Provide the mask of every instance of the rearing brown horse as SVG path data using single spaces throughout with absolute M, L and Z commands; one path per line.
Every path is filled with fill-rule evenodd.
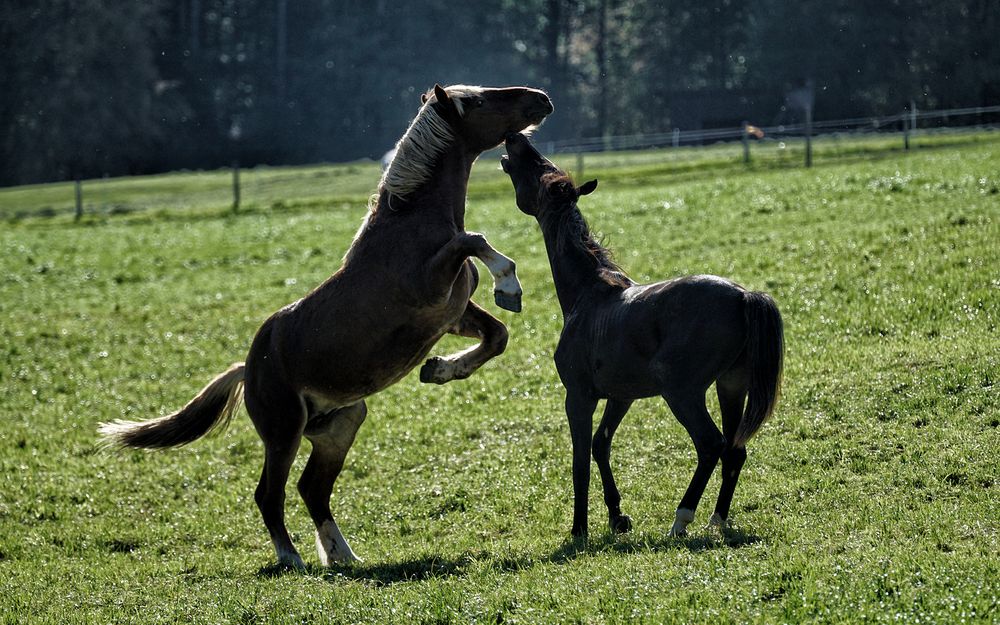
M 464 231 L 466 190 L 472 164 L 483 151 L 501 143 L 505 136 L 541 122 L 554 108 L 544 92 L 525 88 L 436 87 L 422 97 L 423 105 L 402 139 L 341 268 L 313 292 L 273 314 L 259 329 L 244 363 L 233 364 L 177 413 L 145 422 L 114 422 L 100 429 L 109 442 L 129 447 L 162 448 L 187 444 L 229 420 L 243 395 L 249 415 L 266 448 L 264 466 L 255 498 L 281 564 L 302 568 L 303 562 L 288 534 L 284 520 L 285 484 L 303 435 L 312 442 L 312 452 L 297 487 L 317 528 L 317 546 L 321 562 L 357 560 L 334 520 L 329 505 L 332 488 L 367 411 L 364 398 L 395 383 L 425 358 L 434 345 L 446 332 L 481 340 L 479 346 L 448 357 L 428 359 L 419 373 L 421 381 L 439 383 L 467 377 L 488 360 L 504 351 L 508 334 L 502 323 L 470 300 L 479 280 L 470 256 L 481 259 L 494 277 L 497 305 L 519 312 L 521 292 L 512 261 L 492 248 L 483 235 Z

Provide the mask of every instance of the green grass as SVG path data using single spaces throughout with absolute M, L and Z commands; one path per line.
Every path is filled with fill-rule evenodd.
M 54 217 L 25 217 L 73 195 L 68 184 L 0 190 L 0 513 L 0 623 L 326 623 L 995 622 L 1000 619 L 999 364 L 997 323 L 1000 318 L 1000 140 L 992 134 L 925 142 L 911 153 L 869 142 L 818 146 L 832 151 L 810 171 L 798 167 L 798 158 L 761 158 L 743 168 L 729 148 L 710 148 L 685 161 L 674 153 L 588 156 L 585 173 L 602 181 L 581 207 L 635 279 L 645 281 L 694 272 L 718 273 L 774 295 L 785 317 L 787 348 L 783 403 L 750 446 L 750 457 L 734 501 L 732 533 L 724 538 L 698 528 L 685 540 L 665 536 L 694 467 L 694 447 L 660 400 L 637 401 L 615 439 L 613 463 L 635 531 L 622 537 L 608 536 L 596 470 L 591 492 L 591 540 L 572 544 L 569 440 L 552 353 L 561 324 L 539 232 L 533 220 L 517 212 L 509 186 L 491 158 L 476 167 L 467 223 L 516 261 L 525 290 L 524 313 L 495 312 L 512 330 L 508 352 L 467 380 L 440 387 L 420 385 L 414 374 L 369 401 L 370 413 L 333 493 L 334 512 L 363 565 L 319 569 L 308 516 L 290 484 L 287 515 L 295 540 L 312 568 L 305 574 L 280 574 L 253 500 L 262 447 L 242 411 L 227 432 L 175 452 L 110 454 L 96 451 L 96 424 L 113 418 L 150 418 L 181 406 L 217 372 L 244 356 L 255 328 L 275 309 L 301 296 L 337 269 L 379 173 L 373 165 L 264 170 L 244 214 L 229 216 L 226 171 L 106 181 L 108 203 L 145 210 L 95 210 L 77 225 L 61 208 Z M 713 477 L 693 528 L 707 521 L 719 480 Z M 448 338 L 434 350 L 438 355 L 469 344 Z M 477 299 L 494 311 L 487 283 Z

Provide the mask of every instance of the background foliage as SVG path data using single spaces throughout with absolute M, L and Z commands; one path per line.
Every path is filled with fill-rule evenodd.
M 712 121 L 735 124 L 750 116 L 759 124 L 775 123 L 792 114 L 781 109 L 788 90 L 809 83 L 817 90 L 816 119 L 897 113 L 913 100 L 922 108 L 996 104 L 1000 97 L 1000 48 L 992 40 L 1000 29 L 1000 6 L 993 0 L 894 0 L 875 3 L 856 0 L 713 0 L 699 3 L 668 0 L 483 0 L 477 2 L 310 0 L 40 0 L 30 3 L 1 0 L 0 11 L 0 143 L 0 185 L 229 165 L 236 158 L 246 165 L 378 158 L 398 137 L 416 108 L 419 94 L 434 83 L 528 84 L 549 89 L 559 110 L 538 136 L 552 139 L 670 130 L 701 102 L 736 102 Z

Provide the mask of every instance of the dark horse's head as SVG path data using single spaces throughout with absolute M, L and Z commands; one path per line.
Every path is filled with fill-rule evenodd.
M 515 190 L 517 207 L 523 212 L 536 217 L 542 212 L 550 207 L 574 204 L 579 197 L 593 192 L 597 186 L 597 180 L 592 180 L 576 187 L 569 176 L 549 160 L 540 154 L 523 134 L 518 133 L 507 136 L 505 143 L 507 155 L 501 156 L 501 168 L 510 177 Z
M 422 102 L 431 104 L 437 112 L 451 127 L 452 131 L 465 145 L 469 152 L 477 154 L 501 144 L 506 136 L 540 124 L 554 109 L 549 97 L 541 90 L 525 87 L 488 88 L 459 85 L 444 88 L 437 85 L 422 96 Z

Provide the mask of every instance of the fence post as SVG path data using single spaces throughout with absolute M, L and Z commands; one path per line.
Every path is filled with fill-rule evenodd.
M 911 121 L 910 128 L 911 126 L 911 131 L 914 137 L 916 136 L 917 124 L 917 111 L 915 101 L 911 99 L 910 104 L 910 109 Z
M 582 179 L 584 174 L 584 154 L 581 148 L 576 155 L 576 170 L 574 175 L 576 179 Z
M 908 151 L 910 148 L 910 129 L 909 124 L 910 116 L 907 110 L 904 110 L 901 116 L 903 129 L 904 150 Z
M 743 146 L 743 160 L 744 164 L 750 164 L 750 149 L 749 138 L 748 123 L 745 119 L 742 123 L 742 138 L 741 138 Z
M 82 190 L 82 183 L 80 179 L 76 177 L 75 184 L 75 220 L 78 221 L 82 218 L 83 213 Z
M 233 177 L 232 181 L 233 187 L 233 204 L 232 209 L 235 214 L 239 211 L 240 203 L 240 171 L 238 161 L 234 161 L 232 167 Z
M 812 105 L 810 104 L 805 107 L 806 130 L 806 145 L 805 166 L 809 169 L 812 165 L 812 146 L 811 142 L 812 132 L 812 125 L 813 121 L 812 116 Z
M 680 129 L 675 127 L 672 134 L 672 146 L 675 148 L 679 147 L 680 143 Z

